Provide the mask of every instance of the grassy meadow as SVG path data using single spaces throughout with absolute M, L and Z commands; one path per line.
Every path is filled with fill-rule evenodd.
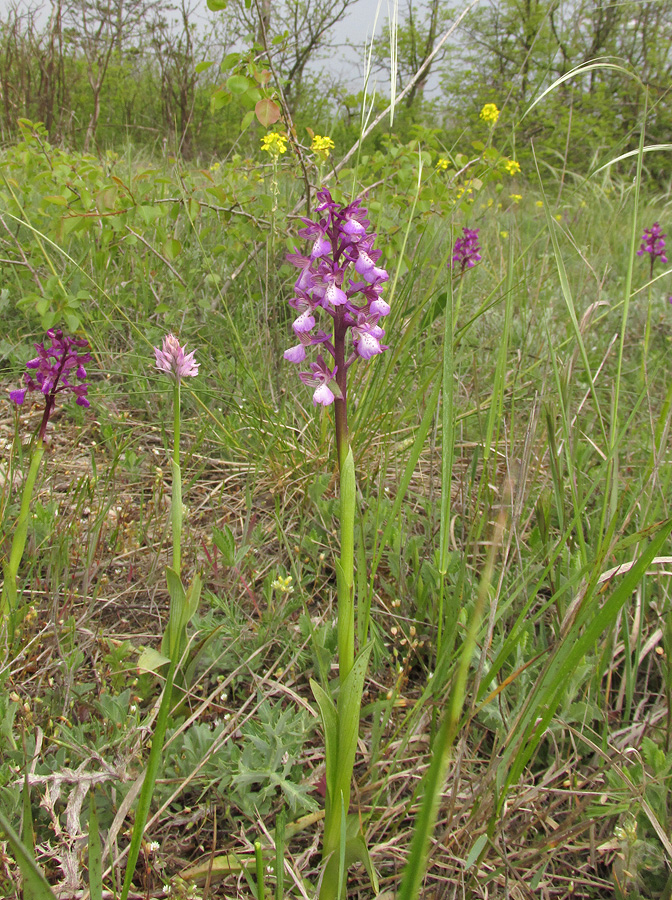
M 661 259 L 637 255 L 644 228 L 672 230 L 671 195 L 648 178 L 644 153 L 601 171 L 572 171 L 554 158 L 517 167 L 511 146 L 493 125 L 462 155 L 429 129 L 404 143 L 391 135 L 335 168 L 347 148 L 236 155 L 201 163 L 129 150 L 89 155 L 52 146 L 41 126 L 24 121 L 20 138 L 0 157 L 0 410 L 0 514 L 6 567 L 42 405 L 30 394 L 19 408 L 8 399 L 47 329 L 57 327 L 90 341 L 88 410 L 59 397 L 33 495 L 11 634 L 5 627 L 0 668 L 0 811 L 23 843 L 0 843 L 0 896 L 32 897 L 48 885 L 61 898 L 118 897 L 167 673 L 159 653 L 171 610 L 170 584 L 173 398 L 170 381 L 155 367 L 154 348 L 172 331 L 201 366 L 181 387 L 182 573 L 202 578 L 201 598 L 186 630 L 144 835 L 128 896 L 135 898 L 313 898 L 322 868 L 320 845 L 326 786 L 324 736 L 310 679 L 327 691 L 337 669 L 337 568 L 342 520 L 332 407 L 317 406 L 282 352 L 291 346 L 295 271 L 284 255 L 303 246 L 300 216 L 315 217 L 315 186 L 326 185 L 340 204 L 362 196 L 388 271 L 385 353 L 352 366 L 348 391 L 350 436 L 357 480 L 354 558 L 357 647 L 370 644 L 350 805 L 366 841 L 375 877 L 357 862 L 347 875 L 347 898 L 669 898 L 672 894 L 672 652 L 670 479 L 672 271 Z M 481 260 L 471 269 L 450 264 L 464 226 L 478 230 Z M 44 880 L 26 888 L 31 855 Z

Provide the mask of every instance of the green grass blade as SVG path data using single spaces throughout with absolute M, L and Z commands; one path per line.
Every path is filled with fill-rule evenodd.
M 4 831 L 13 854 L 22 874 L 24 891 L 24 900 L 55 900 L 55 895 L 33 858 L 31 853 L 13 829 L 5 817 L 0 812 L 0 829 Z
M 176 662 L 173 658 L 168 672 L 154 732 L 152 738 L 152 744 L 137 809 L 131 840 L 124 880 L 120 896 L 121 900 L 127 900 L 140 850 L 145 826 L 148 816 L 157 775 L 163 751 L 163 745 L 171 703 L 173 682 L 176 668 Z

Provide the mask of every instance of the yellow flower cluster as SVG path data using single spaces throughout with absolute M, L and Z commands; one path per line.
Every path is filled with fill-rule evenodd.
M 500 112 L 496 105 L 492 103 L 486 103 L 483 107 L 480 113 L 480 118 L 488 124 L 494 125 L 499 118 Z
M 311 150 L 324 161 L 326 161 L 330 155 L 330 151 L 334 149 L 335 145 L 332 139 L 327 136 L 322 136 L 315 134 L 312 139 Z
M 522 200 L 522 195 L 518 194 L 510 194 L 509 196 L 512 201 L 517 204 L 518 203 Z
M 514 160 L 507 160 L 504 165 L 504 169 L 509 175 L 513 176 L 520 172 L 521 170 L 520 164 Z
M 287 138 L 285 135 L 275 132 L 269 132 L 261 138 L 261 148 L 275 158 L 285 153 L 287 148 Z
M 279 575 L 272 583 L 272 588 L 284 594 L 291 594 L 295 591 L 292 585 L 292 576 L 288 576 L 284 577 Z
M 436 171 L 446 171 L 449 165 L 449 161 L 445 158 L 439 158 L 436 164 Z

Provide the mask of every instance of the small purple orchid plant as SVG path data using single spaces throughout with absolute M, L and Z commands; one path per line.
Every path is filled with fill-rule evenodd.
M 376 234 L 371 232 L 366 210 L 359 199 L 343 207 L 335 202 L 327 189 L 317 193 L 316 213 L 322 214 L 317 222 L 303 217 L 304 228 L 299 231 L 299 236 L 313 242 L 308 254 L 292 253 L 286 258 L 301 271 L 295 283 L 295 296 L 288 301 L 298 315 L 292 326 L 299 343 L 283 353 L 286 360 L 296 364 L 304 363 L 310 346 L 318 346 L 332 358 L 333 367 L 320 352 L 308 371 L 299 372 L 302 383 L 314 388 L 313 405 L 334 405 L 339 463 L 341 467 L 347 450 L 347 372 L 357 359 L 368 360 L 388 349 L 382 342 L 385 332 L 379 322 L 390 313 L 390 306 L 382 297 L 383 285 L 389 278 L 387 271 L 378 264 L 382 252 L 374 248 Z M 329 332 L 316 327 L 318 315 L 331 319 Z
M 9 621 L 10 639 L 13 639 L 17 601 L 17 577 L 27 538 L 30 507 L 36 481 L 45 448 L 45 441 L 48 423 L 55 408 L 57 395 L 70 393 L 75 396 L 77 405 L 87 408 L 91 405 L 87 397 L 88 387 L 85 365 L 91 358 L 88 340 L 66 336 L 60 328 L 47 330 L 45 341 L 34 344 L 38 355 L 26 363 L 27 371 L 24 375 L 24 387 L 10 391 L 10 400 L 17 406 L 23 405 L 29 393 L 38 392 L 43 395 L 45 402 L 44 412 L 32 444 L 29 467 L 23 489 L 20 511 L 16 522 L 9 559 L 4 566 L 4 579 L 2 593 L 0 597 L 0 629 Z

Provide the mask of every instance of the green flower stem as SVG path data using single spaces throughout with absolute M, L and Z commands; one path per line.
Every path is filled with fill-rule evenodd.
M 336 563 L 338 591 L 339 694 L 336 715 L 337 741 L 329 750 L 336 755 L 333 783 L 328 785 L 325 813 L 325 831 L 323 845 L 323 859 L 328 859 L 332 854 L 344 852 L 342 832 L 344 811 L 348 813 L 357 734 L 359 729 L 361 698 L 361 687 L 353 688 L 355 682 L 353 670 L 355 653 L 354 568 L 354 535 L 356 508 L 356 483 L 353 450 L 348 446 L 341 465 L 340 486 L 340 519 L 341 553 Z M 324 877 L 320 893 L 320 900 L 336 900 L 338 889 L 333 877 Z M 332 768 L 330 760 L 327 765 L 328 771 Z
M 0 625 L 8 615 L 13 615 L 16 608 L 17 596 L 17 588 L 16 581 L 26 542 L 28 531 L 28 525 L 31 502 L 37 477 L 44 452 L 44 443 L 38 438 L 32 451 L 28 473 L 23 489 L 20 511 L 17 519 L 8 563 L 5 565 L 3 589 L 0 601 Z
M 645 329 L 641 367 L 641 373 L 642 381 L 646 384 L 647 376 L 648 353 L 649 347 L 651 330 L 652 308 L 652 287 L 650 282 L 647 293 L 647 315 Z M 651 280 L 653 276 L 653 264 L 654 260 L 652 256 L 651 265 Z
M 354 660 L 355 626 L 354 601 L 354 534 L 356 507 L 355 496 L 356 489 L 354 459 L 352 449 L 348 446 L 340 476 L 340 546 L 341 552 L 337 568 L 338 605 L 339 680 L 341 687 L 351 670 Z
M 173 553 L 173 569 L 179 577 L 181 569 L 181 538 L 183 511 L 182 500 L 182 491 L 180 461 L 180 380 L 175 380 L 173 404 L 174 408 L 174 441 L 172 467 L 172 489 L 171 514 Z

